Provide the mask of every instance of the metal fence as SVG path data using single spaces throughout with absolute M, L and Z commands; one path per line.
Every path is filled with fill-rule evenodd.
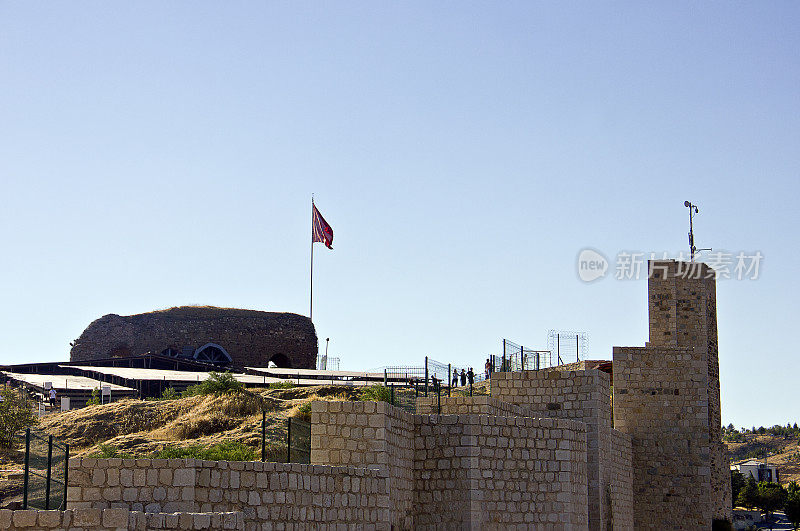
M 554 366 L 552 352 L 548 350 L 535 350 L 526 348 L 506 339 L 503 339 L 503 349 L 502 354 L 489 356 L 492 368 L 492 372 L 513 372 L 529 370 L 538 370 Z
M 585 332 L 558 330 L 550 330 L 548 333 L 548 347 L 552 353 L 558 365 L 577 362 L 588 357 L 588 337 Z
M 275 428 L 269 426 L 267 422 L 266 411 L 262 411 L 261 434 L 261 461 L 293 462 L 310 464 L 311 442 L 311 424 L 298 418 L 289 417 L 286 421 L 285 447 L 281 444 L 267 444 L 267 432 Z M 278 433 L 282 431 L 280 427 Z
M 287 419 L 287 463 L 302 463 L 309 464 L 311 451 L 311 424 L 299 419 L 291 417 Z
M 68 483 L 68 473 L 69 445 L 55 440 L 52 435 L 48 435 L 28 428 L 25 432 L 17 435 L 17 441 L 25 448 L 24 469 L 23 500 L 22 508 L 47 510 L 54 509 L 66 510 L 66 487 Z
M 384 371 L 386 381 L 403 382 L 411 386 L 422 384 L 429 388 L 433 386 L 435 381 L 440 381 L 442 386 L 468 386 L 470 382 L 469 374 L 472 370 L 472 384 L 485 379 L 483 367 L 472 367 L 440 362 L 426 356 L 422 365 L 417 366 L 407 365 L 387 366 L 378 368 L 373 371 Z M 458 379 L 454 380 L 454 371 L 458 374 Z
M 335 371 L 339 370 L 340 364 L 340 358 L 336 357 L 330 357 L 324 354 L 318 354 L 316 362 L 316 370 L 328 370 Z
M 472 396 L 479 393 L 484 394 L 488 393 L 488 387 L 476 388 L 474 384 L 468 384 L 462 387 L 449 386 L 447 381 L 441 381 L 437 379 L 431 379 L 431 383 L 425 387 L 424 382 L 419 382 L 403 384 L 389 383 L 386 387 L 388 394 L 385 401 L 410 413 L 418 413 L 417 399 L 422 398 L 433 399 L 434 406 L 439 414 L 441 411 L 441 399 L 453 396 Z

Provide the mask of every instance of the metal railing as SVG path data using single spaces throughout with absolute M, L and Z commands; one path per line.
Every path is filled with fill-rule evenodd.
M 18 441 L 25 447 L 23 496 L 22 509 L 40 509 L 45 510 L 56 509 L 65 510 L 67 501 L 66 495 L 68 482 L 69 445 L 55 440 L 53 436 L 43 433 L 38 433 L 28 427 L 25 432 L 18 436 Z
M 479 389 L 475 387 L 474 383 L 469 383 L 462 387 L 449 386 L 447 381 L 442 381 L 437 378 L 432 380 L 427 387 L 421 382 L 402 384 L 388 383 L 387 387 L 389 395 L 387 402 L 394 406 L 405 410 L 411 413 L 418 413 L 418 399 L 427 398 L 428 405 L 432 402 L 436 413 L 441 413 L 441 401 L 442 397 L 461 396 L 472 396 L 479 393 Z M 489 388 L 481 387 L 482 395 L 487 392 Z
M 503 339 L 503 352 L 499 355 L 490 355 L 490 361 L 493 372 L 514 372 L 530 370 L 538 370 L 551 367 L 561 363 L 554 363 L 552 352 L 549 350 L 535 350 L 526 348 L 506 339 Z
M 426 356 L 422 365 L 418 366 L 402 365 L 380 367 L 374 371 L 384 371 L 384 384 L 389 386 L 391 382 L 400 382 L 413 388 L 423 386 L 425 394 L 429 392 L 435 381 L 439 381 L 442 387 L 466 387 L 477 382 L 485 380 L 484 367 L 475 368 L 440 362 Z M 456 372 L 458 378 L 453 378 Z

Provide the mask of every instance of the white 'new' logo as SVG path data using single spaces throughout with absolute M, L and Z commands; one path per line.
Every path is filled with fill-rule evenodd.
M 579 278 L 585 282 L 591 282 L 604 277 L 608 269 L 608 261 L 601 253 L 593 249 L 582 249 L 578 256 L 577 263 L 577 270 Z

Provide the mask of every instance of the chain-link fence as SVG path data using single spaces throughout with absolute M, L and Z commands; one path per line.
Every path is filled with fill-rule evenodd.
M 64 510 L 66 506 L 66 487 L 68 480 L 69 445 L 55 440 L 53 436 L 29 428 L 17 435 L 17 441 L 25 450 L 23 496 L 23 509 L 40 509 L 44 510 L 57 509 Z
M 554 361 L 559 365 L 577 362 L 588 358 L 588 335 L 584 332 L 557 330 L 550 330 L 548 333 L 548 348 L 553 354 Z
M 503 339 L 503 353 L 499 355 L 490 355 L 491 372 L 514 372 L 530 370 L 538 370 L 554 366 L 552 352 L 549 350 L 535 350 L 526 348 L 506 339 Z
M 302 463 L 309 464 L 311 451 L 311 424 L 299 419 L 291 417 L 287 419 L 287 462 L 292 463 Z

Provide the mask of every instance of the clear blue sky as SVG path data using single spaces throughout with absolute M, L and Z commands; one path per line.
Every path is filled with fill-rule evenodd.
M 5 2 L 0 3 L 0 231 L 3 254 L 0 281 L 0 363 L 67 359 L 70 344 L 93 319 L 108 313 L 130 314 L 189 303 L 308 313 L 310 194 L 335 230 L 334 250 L 315 248 L 315 325 L 345 369 L 418 362 L 425 356 L 481 366 L 486 354 L 499 351 L 502 337 L 543 349 L 550 328 L 584 330 L 593 358 L 610 358 L 613 345 L 640 346 L 647 340 L 646 281 L 606 279 L 587 285 L 576 277 L 575 256 L 584 247 L 597 248 L 612 259 L 620 250 L 678 252 L 686 248 L 687 198 L 701 206 L 695 225 L 699 246 L 764 254 L 759 280 L 719 282 L 718 295 L 723 421 L 745 426 L 800 421 L 797 396 L 798 245 L 800 150 L 800 6 L 793 2 L 708 3 L 420 2 Z

